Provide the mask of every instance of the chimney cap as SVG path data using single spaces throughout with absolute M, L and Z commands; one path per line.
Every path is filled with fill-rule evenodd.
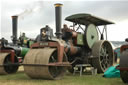
M 19 16 L 16 15 L 12 16 L 13 19 L 13 17 L 17 17 Z
M 56 3 L 55 5 L 54 3 L 55 7 L 60 7 L 64 5 L 60 3 Z

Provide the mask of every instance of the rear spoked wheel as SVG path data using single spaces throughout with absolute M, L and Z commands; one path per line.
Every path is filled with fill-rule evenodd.
M 92 49 L 92 53 L 94 57 L 94 59 L 92 59 L 92 64 L 96 69 L 97 67 L 98 73 L 103 73 L 106 69 L 112 65 L 113 65 L 114 61 L 113 63 L 114 60 L 113 51 L 111 44 L 107 41 L 101 40 L 99 41 L 97 41 L 94 45 Z

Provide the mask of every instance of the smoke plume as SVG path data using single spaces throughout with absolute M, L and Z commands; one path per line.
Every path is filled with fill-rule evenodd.
M 15 15 L 18 16 L 20 18 L 24 19 L 24 17 L 28 15 L 36 12 L 41 10 L 43 7 L 43 1 L 40 1 L 36 2 L 32 2 L 34 3 L 28 6 L 26 6 L 28 7 L 24 9 L 21 13 Z

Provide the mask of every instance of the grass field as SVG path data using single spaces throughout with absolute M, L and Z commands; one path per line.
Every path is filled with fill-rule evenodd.
M 67 73 L 66 77 L 65 75 L 63 79 L 59 80 L 43 80 L 31 79 L 27 76 L 26 76 L 22 70 L 21 70 L 15 74 L 5 75 L 0 76 L 0 85 L 127 85 L 123 83 L 120 78 L 104 78 L 103 79 L 102 74 L 94 75 L 85 74 L 80 77 L 79 74 L 74 75 Z

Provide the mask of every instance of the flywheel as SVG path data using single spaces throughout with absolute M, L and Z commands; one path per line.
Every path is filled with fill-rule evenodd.
M 84 38 L 86 46 L 90 49 L 91 49 L 94 43 L 99 40 L 98 32 L 95 25 L 93 24 L 89 24 L 87 28 L 85 30 L 85 37 Z

